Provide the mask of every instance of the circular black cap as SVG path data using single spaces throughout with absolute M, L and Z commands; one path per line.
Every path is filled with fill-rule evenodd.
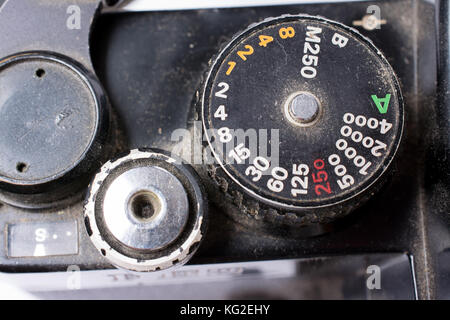
M 50 199 L 60 198 L 74 191 L 85 175 L 97 167 L 109 126 L 109 116 L 103 92 L 97 80 L 80 66 L 67 58 L 47 53 L 21 53 L 0 60 L 0 185 L 6 194 L 34 194 L 51 193 Z

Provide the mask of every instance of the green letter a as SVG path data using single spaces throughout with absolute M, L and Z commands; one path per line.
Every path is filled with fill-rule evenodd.
M 387 113 L 388 108 L 391 96 L 391 94 L 388 94 L 384 97 L 386 98 L 379 98 L 375 95 L 371 95 L 371 97 L 378 109 L 381 114 L 383 114 Z

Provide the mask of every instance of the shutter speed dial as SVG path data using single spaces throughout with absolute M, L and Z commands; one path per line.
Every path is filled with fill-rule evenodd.
M 248 211 L 251 206 L 256 214 L 277 215 L 284 213 L 294 213 L 300 219 L 294 220 L 300 225 L 324 222 L 347 213 L 360 204 L 378 187 L 398 148 L 403 130 L 403 104 L 399 83 L 390 65 L 377 48 L 367 39 L 354 30 L 339 23 L 317 17 L 299 15 L 272 18 L 251 26 L 228 43 L 213 62 L 204 85 L 201 101 L 201 116 L 211 152 L 220 166 L 213 176 L 216 181 L 226 181 L 225 190 L 231 195 L 242 194 L 241 208 Z

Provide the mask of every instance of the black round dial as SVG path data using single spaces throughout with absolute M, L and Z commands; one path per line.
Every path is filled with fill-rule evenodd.
M 209 146 L 225 177 L 244 191 L 249 196 L 277 209 L 292 210 L 333 206 L 362 194 L 372 186 L 388 168 L 399 145 L 403 127 L 403 105 L 399 83 L 390 65 L 377 48 L 367 39 L 354 30 L 336 22 L 317 17 L 300 15 L 272 18 L 254 25 L 234 38 L 219 54 L 214 61 L 206 79 L 201 101 L 201 115 Z

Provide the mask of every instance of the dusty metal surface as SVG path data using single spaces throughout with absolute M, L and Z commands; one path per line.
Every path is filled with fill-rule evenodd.
M 207 263 L 288 258 L 382 252 L 406 252 L 414 256 L 419 299 L 436 298 L 436 292 L 444 292 L 448 270 L 445 266 L 449 246 L 447 210 L 448 197 L 445 193 L 446 184 L 431 179 L 434 168 L 424 171 L 424 167 L 435 159 L 435 146 L 428 144 L 442 134 L 437 128 L 436 111 L 434 107 L 436 72 L 434 26 L 434 6 L 425 0 L 369 1 L 380 6 L 383 19 L 388 22 L 378 30 L 359 29 L 382 50 L 399 77 L 405 98 L 406 124 L 405 136 L 396 162 L 393 176 L 379 194 L 351 216 L 334 226 L 333 232 L 315 238 L 301 239 L 295 237 L 295 232 L 271 235 L 263 230 L 255 230 L 234 221 L 224 214 L 222 210 L 235 210 L 235 205 L 222 205 L 224 198 L 207 185 L 208 178 L 204 176 L 212 206 L 211 224 L 204 243 L 194 258 L 192 263 Z M 251 23 L 272 16 L 299 12 L 323 16 L 350 25 L 364 16 L 368 3 L 354 3 L 346 4 L 297 5 L 232 9 L 136 13 L 101 16 L 91 38 L 93 65 L 107 91 L 126 138 L 121 147 L 157 147 L 169 150 L 180 141 L 172 139 L 174 130 L 188 127 L 192 104 L 209 60 L 216 54 L 222 43 Z M 1 271 L 13 272 L 66 270 L 68 265 L 76 265 L 85 270 L 111 267 L 90 242 L 83 227 L 81 202 L 63 209 L 34 212 L 14 208 L 7 205 L 0 205 L 0 221 L 4 228 L 0 229 L 0 259 Z M 7 251 L 8 225 L 18 223 L 68 221 L 77 221 L 79 230 L 79 250 L 77 255 L 10 258 Z M 61 49 L 64 53 L 90 66 L 88 49 L 68 46 L 74 50 Z M 48 49 L 48 44 L 25 37 L 29 48 Z M 2 55 L 18 49 L 14 41 L 11 46 L 2 46 Z M 11 32 L 2 32 L 5 41 L 9 41 Z M 15 31 L 10 25 L 5 24 L 3 30 Z M 48 35 L 56 32 L 43 28 Z M 77 47 L 77 40 L 71 39 L 72 44 Z M 55 51 L 62 44 L 57 41 Z M 83 33 L 85 41 L 89 34 Z

